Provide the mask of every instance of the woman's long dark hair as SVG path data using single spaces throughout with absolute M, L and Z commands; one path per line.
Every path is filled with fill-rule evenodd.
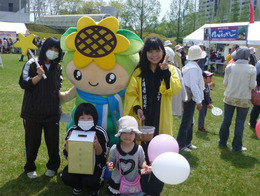
M 57 38 L 53 37 L 49 37 L 44 43 L 41 48 L 39 56 L 39 62 L 44 63 L 44 62 L 47 58 L 46 55 L 46 51 L 51 48 L 54 47 L 58 49 L 59 53 L 59 54 L 58 58 L 51 61 L 51 63 L 58 64 L 60 61 L 62 57 L 62 50 L 60 46 L 60 40 Z
M 148 59 L 147 58 L 147 52 L 151 50 L 157 50 L 161 49 L 163 51 L 163 55 L 162 58 L 158 64 L 163 62 L 164 59 L 166 54 L 165 49 L 161 40 L 157 37 L 149 37 L 145 42 L 144 47 L 142 51 L 140 56 L 140 60 L 136 68 L 140 67 L 141 68 L 141 72 L 140 76 L 144 76 L 148 71 L 150 68 L 150 63 Z

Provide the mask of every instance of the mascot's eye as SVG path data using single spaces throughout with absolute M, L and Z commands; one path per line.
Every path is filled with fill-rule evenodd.
M 111 84 L 115 83 L 116 79 L 116 75 L 114 73 L 110 73 L 106 75 L 106 82 L 110 84 Z
M 74 73 L 74 78 L 77 80 L 81 80 L 82 76 L 82 74 L 79 70 L 75 70 Z

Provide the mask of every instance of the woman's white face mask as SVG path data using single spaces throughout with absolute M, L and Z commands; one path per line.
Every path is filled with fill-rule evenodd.
M 78 126 L 83 130 L 90 130 L 94 125 L 94 121 L 78 121 Z
M 47 50 L 46 52 L 46 56 L 49 60 L 53 60 L 57 58 L 58 58 L 59 54 L 59 53 L 52 50 Z

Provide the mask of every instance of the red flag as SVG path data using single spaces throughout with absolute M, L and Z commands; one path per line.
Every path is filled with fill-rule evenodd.
M 250 23 L 254 23 L 254 10 L 251 0 L 249 1 L 250 5 Z

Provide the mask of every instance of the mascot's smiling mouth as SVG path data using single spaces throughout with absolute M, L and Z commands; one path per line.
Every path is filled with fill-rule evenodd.
M 89 82 L 88 81 L 89 85 L 90 85 L 94 87 L 98 86 L 100 84 L 98 83 L 97 83 L 94 85 Z

